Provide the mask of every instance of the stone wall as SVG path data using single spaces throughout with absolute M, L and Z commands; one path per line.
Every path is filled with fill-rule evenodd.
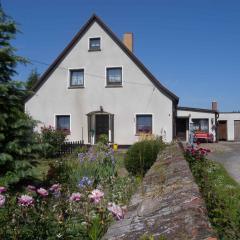
M 163 153 L 159 154 L 158 159 L 145 176 L 142 184 L 132 198 L 126 215 L 124 220 L 116 222 L 109 228 L 103 239 L 112 240 L 120 239 L 129 240 L 141 239 L 143 235 L 151 236 L 155 239 L 162 237 L 170 240 L 181 239 L 186 240 L 190 239 L 199 240 L 205 240 L 216 239 L 208 219 L 204 202 L 201 197 L 199 190 L 193 179 L 191 172 L 179 146 L 175 144 L 168 147 Z

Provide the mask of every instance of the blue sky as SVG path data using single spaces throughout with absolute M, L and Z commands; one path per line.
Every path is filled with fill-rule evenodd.
M 163 84 L 180 97 L 180 105 L 185 106 L 209 108 L 212 100 L 218 100 L 220 111 L 227 111 L 240 110 L 240 13 L 240 0 L 234 0 L 120 0 L 43 0 L 39 1 L 27 0 L 1 0 L 5 12 L 16 20 L 22 33 L 17 35 L 16 39 L 13 43 L 18 50 L 18 54 L 33 60 L 31 65 L 17 67 L 19 74 L 15 79 L 25 80 L 34 67 L 41 73 L 46 69 L 47 65 L 36 63 L 38 61 L 50 64 L 57 56 L 91 15 L 95 12 L 121 39 L 124 32 L 134 32 L 134 53 L 159 80 Z

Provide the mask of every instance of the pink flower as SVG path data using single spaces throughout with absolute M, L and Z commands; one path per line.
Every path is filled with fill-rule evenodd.
M 6 188 L 2 186 L 0 186 L 0 194 L 4 192 L 6 192 Z
M 39 188 L 38 190 L 37 188 L 37 193 L 43 197 L 47 196 L 48 195 L 48 191 L 47 190 L 43 188 Z
M 54 184 L 48 189 L 52 192 L 55 193 L 59 193 L 61 189 L 61 185 L 59 184 Z
M 5 200 L 6 200 L 5 196 L 0 194 L 0 207 L 3 207 L 4 203 L 5 205 Z
M 104 193 L 103 192 L 97 189 L 93 190 L 89 196 L 90 199 L 95 203 L 99 203 L 101 199 L 102 197 L 103 199 Z
M 31 196 L 27 195 L 23 195 L 19 198 L 18 199 L 18 204 L 21 206 L 28 206 L 26 207 L 30 206 L 33 206 L 34 202 L 34 200 Z
M 108 203 L 108 207 L 107 208 L 113 215 L 117 220 L 123 219 L 126 211 L 126 207 L 119 207 L 121 206 L 114 204 L 116 203 Z
M 71 202 L 76 202 L 80 201 L 81 197 L 81 195 L 78 191 L 77 193 L 72 193 L 69 199 Z
M 27 188 L 27 190 L 31 192 L 35 192 L 36 191 L 36 187 L 32 185 L 28 185 Z

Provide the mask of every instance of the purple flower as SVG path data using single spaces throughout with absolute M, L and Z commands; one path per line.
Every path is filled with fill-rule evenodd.
M 89 196 L 90 199 L 95 203 L 99 203 L 100 201 L 104 196 L 104 192 L 101 191 L 97 189 L 96 189 L 94 190 L 93 190 Z
M 78 153 L 78 158 L 81 164 L 83 162 L 85 157 L 85 153 Z
M 28 185 L 27 188 L 27 190 L 31 192 L 35 192 L 36 191 L 36 187 L 32 185 Z
M 0 186 L 0 194 L 4 192 L 6 192 L 6 188 L 2 186 Z
M 31 196 L 27 195 L 22 195 L 19 199 L 18 197 L 18 202 L 19 206 L 28 206 L 26 207 L 30 206 L 33 206 L 34 204 L 34 200 Z
M 4 203 L 5 205 L 5 200 L 6 200 L 5 196 L 0 194 L 0 207 L 3 207 Z
M 125 214 L 126 208 L 127 207 L 119 207 L 121 206 L 114 204 L 116 203 L 108 203 L 108 207 L 107 208 L 113 215 L 117 220 L 123 219 Z
M 37 188 L 37 193 L 43 197 L 48 196 L 48 191 L 47 190 L 43 188 L 39 188 L 38 190 Z
M 93 181 L 87 177 L 84 176 L 79 182 L 79 185 L 77 185 L 81 188 L 85 187 L 90 186 L 92 185 Z
M 76 202 L 80 201 L 81 197 L 81 195 L 78 191 L 77 193 L 72 193 L 69 199 L 71 202 Z

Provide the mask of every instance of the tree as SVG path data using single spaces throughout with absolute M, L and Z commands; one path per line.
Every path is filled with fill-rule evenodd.
M 26 89 L 28 90 L 32 90 L 32 88 L 36 83 L 38 80 L 40 76 L 40 75 L 37 70 L 38 69 L 34 69 L 31 71 L 26 83 Z
M 23 100 L 26 96 L 23 83 L 11 80 L 16 72 L 15 68 L 18 63 L 26 63 L 25 59 L 16 55 L 16 49 L 11 45 L 11 41 L 15 36 L 17 32 L 17 28 L 15 22 L 5 14 L 0 4 L 0 170 L 0 185 L 10 185 L 21 181 L 31 176 L 32 176 L 32 168 L 40 146 L 37 141 L 37 137 L 33 130 L 36 123 L 28 115 L 24 113 L 23 106 Z

